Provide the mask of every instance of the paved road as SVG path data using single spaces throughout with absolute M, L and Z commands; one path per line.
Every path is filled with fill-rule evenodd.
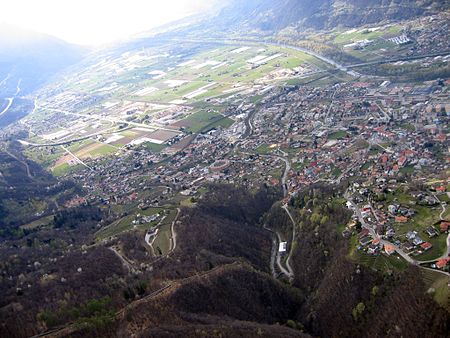
M 25 166 L 26 168 L 27 175 L 29 178 L 34 180 L 34 178 L 31 173 L 30 168 L 27 162 L 25 161 L 20 160 L 19 158 L 10 152 L 9 151 L 8 149 L 5 149 L 5 152 L 10 156 Z
M 386 120 L 386 121 L 390 121 L 390 117 L 388 113 L 377 103 L 375 102 L 376 105 L 380 110 L 383 114 Z
M 168 127 L 153 123 L 154 124 L 146 124 L 123 120 L 110 117 L 101 116 L 96 114 L 84 114 L 74 113 L 59 109 L 52 108 L 40 106 L 38 108 L 54 112 L 85 118 L 90 118 L 101 121 L 105 121 L 115 123 L 122 124 L 126 124 L 138 127 L 145 128 L 159 129 L 160 130 L 175 132 L 181 132 L 177 129 L 173 128 L 168 128 Z
M 179 217 L 181 210 L 180 208 L 177 208 L 177 214 L 171 225 L 171 231 L 172 235 L 171 248 L 170 252 L 172 252 L 175 250 L 177 243 L 177 234 L 175 229 L 175 225 Z
M 447 249 L 446 250 L 443 254 L 442 256 L 432 260 L 422 261 L 418 261 L 419 264 L 424 264 L 433 263 L 441 259 L 444 259 L 449 257 L 450 255 L 450 233 L 449 233 L 446 240 Z
M 264 224 L 263 228 L 268 231 L 270 232 L 274 235 L 273 238 L 271 254 L 271 271 L 274 278 L 275 278 L 279 275 L 275 272 L 275 263 L 276 263 L 281 273 L 291 280 L 293 276 L 290 271 L 289 271 L 282 265 L 281 260 L 281 256 L 278 249 L 278 245 L 282 242 L 281 237 L 279 233 L 269 228 L 268 228 L 266 224 Z
M 373 239 L 379 239 L 381 244 L 386 245 L 392 245 L 397 253 L 402 257 L 408 262 L 413 265 L 418 265 L 417 261 L 413 259 L 407 254 L 398 246 L 394 244 L 389 241 L 382 239 L 375 231 L 372 226 L 367 223 L 362 216 L 361 210 L 360 209 L 353 201 L 350 197 L 347 191 L 344 196 L 346 200 L 350 203 L 361 224 L 363 228 L 368 230 L 370 235 Z
M 158 233 L 159 229 L 156 229 L 154 232 L 150 233 L 147 232 L 145 235 L 144 239 L 146 243 L 150 248 L 152 252 L 152 255 L 155 256 L 154 247 L 153 249 L 153 244 L 156 239 L 156 237 Z M 152 241 L 150 243 L 150 238 L 151 238 L 153 237 Z
M 109 247 L 110 250 L 116 254 L 116 255 L 121 261 L 124 267 L 126 267 L 129 273 L 134 270 L 134 268 L 132 264 L 123 256 L 120 253 L 115 247 Z
M 5 109 L 1 112 L 0 111 L 0 116 L 4 115 L 8 111 L 12 104 L 14 100 L 14 98 L 6 98 L 7 101 L 8 99 L 8 103 Z
M 338 87 L 333 93 L 331 99 L 331 101 L 326 114 L 324 120 L 326 121 L 330 114 L 334 101 L 335 96 L 338 91 Z
M 87 168 L 91 170 L 93 170 L 93 168 L 89 166 L 74 154 L 67 148 L 62 145 L 61 144 L 61 148 L 70 155 L 79 163 L 86 167 Z
M 445 56 L 450 55 L 450 51 L 446 50 L 448 51 L 444 51 L 435 53 L 430 53 L 419 55 L 407 57 L 403 57 L 388 59 L 381 60 L 356 64 L 348 65 L 347 68 L 355 68 L 367 66 L 372 65 L 391 63 L 402 61 L 409 61 L 421 59 L 431 57 L 441 56 Z
M 353 77 L 357 77 L 362 75 L 352 70 L 349 70 L 347 66 L 342 65 L 331 59 L 315 52 L 304 48 L 293 45 L 273 42 L 268 44 L 271 44 L 269 45 L 279 46 L 296 50 L 315 57 L 328 64 L 333 66 L 341 71 L 342 71 Z
M 265 45 L 288 48 L 295 50 L 300 51 L 308 55 L 315 57 L 320 60 L 336 68 L 341 71 L 345 72 L 352 77 L 357 77 L 361 75 L 352 70 L 348 70 L 346 66 L 342 65 L 335 61 L 329 58 L 307 49 L 297 46 L 279 42 L 275 41 L 258 41 L 242 39 L 229 39 L 225 40 L 217 39 L 211 41 L 203 39 L 191 39 L 186 42 L 203 43 L 212 43 L 228 45 L 239 45 L 237 46 L 246 45 Z
M 422 261 L 416 260 L 414 259 L 400 248 L 400 247 L 389 241 L 381 238 L 367 222 L 363 218 L 360 210 L 358 206 L 352 201 L 347 192 L 344 197 L 352 206 L 361 223 L 363 228 L 368 229 L 372 238 L 378 238 L 381 244 L 386 245 L 392 245 L 397 253 L 409 263 L 413 265 L 417 265 L 431 263 L 435 262 L 440 259 L 447 258 L 450 254 L 450 234 L 448 234 L 446 242 L 447 246 L 446 252 L 440 257 L 432 260 Z M 376 215 L 373 211 L 373 209 L 371 206 L 373 214 Z M 437 269 L 433 271 L 438 271 Z
M 280 234 L 276 231 L 269 229 L 265 224 L 264 227 L 265 229 L 275 234 L 278 241 L 277 243 L 276 239 L 273 243 L 273 247 L 271 255 L 271 271 L 275 278 L 274 262 L 276 261 L 278 267 L 282 274 L 284 274 L 291 282 L 294 277 L 294 272 L 290 264 L 290 260 L 292 253 L 293 241 L 294 243 L 296 229 L 295 222 L 286 205 L 283 205 L 282 208 L 286 211 L 292 222 L 293 226 L 293 232 L 291 245 L 291 249 L 286 261 L 286 265 L 287 269 L 282 265 L 281 259 L 281 255 L 278 249 L 278 245 L 282 242 Z M 285 162 L 285 169 L 282 178 L 283 196 L 287 197 L 288 193 L 287 188 L 287 177 L 291 167 L 289 160 L 287 157 L 276 155 L 260 155 L 266 157 L 273 157 L 281 160 Z
M 21 89 L 20 87 L 22 79 L 19 79 L 16 90 L 16 92 L 13 97 L 5 99 L 8 100 L 8 104 L 6 108 L 1 112 L 0 111 L 0 116 L 4 115 L 10 108 L 11 107 L 16 96 L 20 93 Z M 2 83 L 8 78 L 8 76 L 6 79 L 2 81 Z
M 443 204 L 441 200 L 440 201 L 437 195 L 437 193 L 434 193 L 432 194 L 437 203 L 441 206 L 442 210 L 439 216 L 440 218 L 440 220 L 444 220 L 444 217 L 443 217 L 446 211 L 446 204 Z
M 287 177 L 291 168 L 291 165 L 289 160 L 287 157 L 277 156 L 278 155 L 273 155 L 273 157 L 275 157 L 285 162 L 285 169 L 282 178 L 283 196 L 286 197 L 288 196 Z
M 288 256 L 286 260 L 286 266 L 289 271 L 290 277 L 292 280 L 294 277 L 294 271 L 290 264 L 291 256 L 292 258 L 294 244 L 296 233 L 296 223 L 289 210 L 287 205 L 285 203 L 282 207 L 286 212 L 288 215 L 292 223 L 293 230 L 291 243 L 290 250 Z

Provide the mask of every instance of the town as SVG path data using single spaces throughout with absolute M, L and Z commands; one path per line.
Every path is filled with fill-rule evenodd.
M 63 204 L 67 209 L 83 205 L 97 205 L 107 210 L 110 217 L 99 222 L 94 244 L 107 245 L 124 260 L 120 246 L 115 245 L 119 236 L 130 231 L 140 231 L 153 256 L 166 256 L 176 245 L 173 229 L 181 207 L 191 208 L 199 201 L 212 183 L 229 184 L 256 191 L 262 186 L 280 188 L 283 192 L 282 206 L 292 220 L 292 234 L 277 232 L 279 249 L 272 270 L 291 278 L 293 273 L 289 263 L 297 225 L 288 205 L 303 188 L 322 183 L 339 187 L 342 196 L 337 200 L 354 214 L 349 224 L 336 224 L 337 229 L 350 244 L 349 258 L 378 270 L 401 270 L 412 264 L 448 276 L 449 264 L 450 184 L 448 134 L 450 110 L 448 78 L 418 81 L 413 77 L 407 82 L 397 82 L 386 76 L 359 74 L 360 69 L 367 71 L 371 64 L 355 65 L 354 70 L 311 52 L 289 45 L 225 42 L 217 44 L 188 42 L 176 47 L 165 45 L 122 53 L 115 56 L 98 54 L 90 61 L 91 65 L 72 78 L 45 87 L 34 100 L 34 111 L 14 127 L 27 136 L 18 139 L 27 157 L 42 165 L 61 181 L 74 180 L 84 189 Z M 337 38 L 343 49 L 369 54 L 375 46 L 383 52 L 384 43 L 393 44 L 405 61 L 395 61 L 396 67 L 407 67 L 419 63 L 423 67 L 446 67 L 450 56 L 426 56 L 416 61 L 402 54 L 414 36 L 414 46 L 420 49 L 426 40 L 422 36 L 441 41 L 443 31 L 436 28 L 416 32 L 404 31 L 400 34 L 397 26 L 388 26 L 361 32 L 343 32 Z M 47 226 L 55 210 L 49 207 L 36 213 L 35 220 L 22 228 L 33 229 Z M 368 33 L 372 40 L 357 40 Z M 446 20 L 444 14 L 433 19 Z

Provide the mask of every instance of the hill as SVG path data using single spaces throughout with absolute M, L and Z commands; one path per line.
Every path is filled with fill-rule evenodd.
M 47 81 L 53 75 L 57 72 L 79 61 L 85 53 L 86 49 L 68 43 L 56 38 L 43 34 L 36 33 L 17 28 L 13 26 L 5 24 L 0 24 L 0 98 L 10 97 L 14 95 L 19 87 L 21 95 L 29 93 L 36 89 Z
M 213 19 L 215 26 L 220 30 L 241 29 L 245 31 L 254 30 L 264 32 L 275 32 L 290 26 L 303 29 L 313 28 L 318 29 L 330 29 L 340 25 L 350 27 L 376 23 L 385 20 L 400 20 L 430 14 L 449 7 L 448 3 L 434 0 L 377 0 L 373 1 L 363 0 L 346 0 L 342 1 L 332 0 L 252 0 L 243 2 L 234 0 Z

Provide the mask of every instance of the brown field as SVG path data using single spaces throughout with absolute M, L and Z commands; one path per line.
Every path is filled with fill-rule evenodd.
M 183 149 L 189 145 L 195 137 L 195 135 L 190 135 L 186 137 L 182 139 L 182 140 L 171 147 L 172 148 L 178 151 Z
M 192 126 L 193 124 L 193 122 L 185 119 L 178 121 L 170 125 L 170 127 L 175 128 L 188 128 Z
M 164 142 L 165 142 L 178 135 L 178 134 L 179 133 L 170 131 L 162 130 L 158 130 L 148 135 L 150 138 Z
M 82 148 L 75 153 L 76 156 L 80 158 L 87 158 L 92 156 L 89 153 L 103 146 L 103 144 L 99 143 L 94 143 Z
M 55 163 L 53 167 L 53 168 L 58 167 L 58 166 L 68 162 L 70 160 L 74 158 L 70 155 L 68 154 L 66 155 L 65 155 L 58 159 Z

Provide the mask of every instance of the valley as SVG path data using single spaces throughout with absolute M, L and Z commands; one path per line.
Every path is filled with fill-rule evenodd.
M 128 41 L 90 53 L 35 90 L 18 90 L 0 103 L 0 193 L 0 337 L 30 337 L 281 336 L 292 337 L 443 337 L 448 333 L 450 264 L 449 73 L 450 46 L 447 31 L 450 14 L 430 0 L 421 14 L 412 6 L 402 14 L 393 4 L 383 20 L 376 21 L 381 7 L 370 7 L 352 24 L 341 21 L 362 6 L 357 0 L 339 12 L 335 7 L 317 20 L 319 11 L 299 21 L 290 2 L 234 3 L 220 11 L 213 26 L 207 19 Z M 292 9 L 291 17 L 272 18 L 285 6 Z M 12 79 L 5 74 L 0 89 Z

